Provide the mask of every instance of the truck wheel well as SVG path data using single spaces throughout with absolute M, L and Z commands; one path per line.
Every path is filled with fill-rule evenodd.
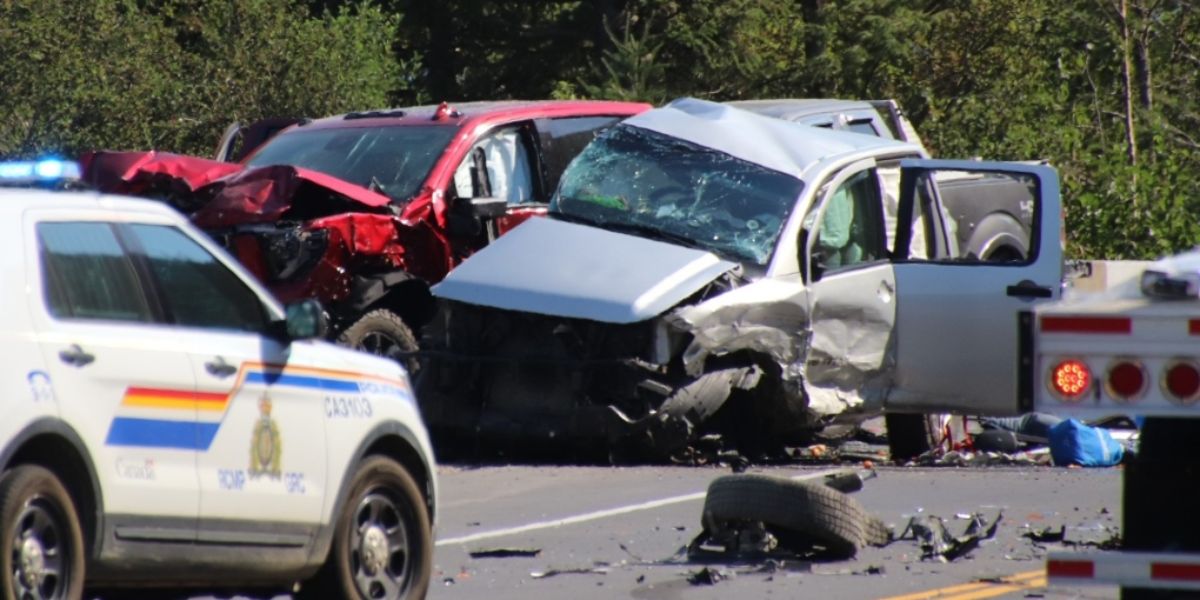
M 423 280 L 411 279 L 399 283 L 389 288 L 386 294 L 370 306 L 364 313 L 377 308 L 385 308 L 399 315 L 414 331 L 418 331 L 420 327 L 432 319 L 436 309 L 435 301 L 427 284 Z
M 1019 221 L 1007 213 L 993 213 L 986 216 L 973 231 L 965 247 L 961 249 L 969 255 L 990 262 L 1002 262 L 1012 260 L 1024 260 L 1028 257 L 1029 240 Z
M 69 493 L 80 519 L 84 537 L 84 546 L 89 555 L 94 548 L 97 534 L 98 502 L 93 484 L 94 478 L 87 463 L 74 444 L 56 434 L 40 434 L 26 441 L 14 454 L 5 469 L 21 465 L 36 465 L 48 469 L 58 477 Z
M 435 504 L 431 482 L 433 474 L 428 471 L 418 452 L 402 437 L 394 435 L 387 435 L 373 442 L 364 455 L 364 458 L 373 455 L 385 456 L 396 461 L 406 469 L 421 486 L 431 523 L 435 516 Z

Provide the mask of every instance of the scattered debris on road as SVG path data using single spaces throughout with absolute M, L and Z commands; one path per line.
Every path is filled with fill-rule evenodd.
M 693 585 L 714 585 L 724 580 L 736 578 L 736 572 L 732 570 L 704 567 L 698 571 L 690 573 L 687 581 Z
M 530 572 L 530 577 L 534 579 L 543 579 L 560 575 L 573 574 L 594 574 L 607 575 L 611 569 L 607 564 L 602 566 L 571 568 L 551 568 L 544 571 L 534 571 Z
M 919 542 L 923 555 L 922 560 L 937 560 L 943 562 L 951 562 L 969 553 L 980 545 L 982 541 L 993 538 L 1003 515 L 999 512 L 989 521 L 980 513 L 971 513 L 967 527 L 962 534 L 955 536 L 948 531 L 942 518 L 936 516 L 920 514 L 912 517 L 907 525 L 897 539 L 913 539 Z
M 519 557 L 537 557 L 541 552 L 541 548 L 493 548 L 491 549 L 485 549 L 470 551 L 468 555 L 472 558 L 496 558 Z

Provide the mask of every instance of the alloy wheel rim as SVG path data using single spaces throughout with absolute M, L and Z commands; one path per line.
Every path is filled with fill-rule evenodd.
M 18 518 L 9 545 L 11 558 L 12 592 L 18 600 L 57 600 L 65 597 L 67 584 L 70 575 L 68 549 L 64 546 L 65 528 L 57 512 L 43 498 L 32 498 L 23 508 Z
M 400 344 L 399 340 L 392 336 L 381 332 L 370 332 L 364 336 L 363 340 L 359 345 L 359 349 L 375 355 L 398 361 L 402 357 L 403 349 Z
M 408 527 L 404 512 L 394 498 L 378 490 L 363 497 L 354 512 L 353 533 L 350 541 L 351 555 L 351 568 L 358 591 L 365 599 L 401 598 L 411 583 L 410 557 Z

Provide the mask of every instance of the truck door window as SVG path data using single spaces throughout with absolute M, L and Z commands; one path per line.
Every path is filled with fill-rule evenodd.
M 120 245 L 110 224 L 99 222 L 43 222 L 36 226 L 42 269 L 44 294 L 50 314 L 57 318 L 144 322 L 152 322 L 152 314 L 131 263 Z
M 833 269 L 882 259 L 886 257 L 881 200 L 878 191 L 878 181 L 873 170 L 866 170 L 845 181 L 830 197 L 817 232 L 816 248 L 826 269 Z
M 949 244 L 930 256 L 935 260 L 997 264 L 1026 264 L 1035 259 L 1036 247 L 1034 236 L 1039 194 L 1036 179 L 1023 173 L 956 170 L 941 170 L 922 173 L 916 189 L 919 206 L 932 207 L 936 198 L 942 214 L 941 219 Z
M 455 172 L 453 181 L 454 195 L 459 198 L 483 197 L 489 190 L 491 197 L 504 198 L 509 205 L 521 204 L 535 201 L 533 173 L 528 149 L 520 128 L 510 127 L 493 132 L 475 143 Z M 482 171 L 477 167 L 482 160 Z M 486 182 L 480 179 L 486 173 Z
M 268 318 L 264 306 L 256 294 L 234 273 L 201 246 L 181 231 L 169 226 L 134 224 L 127 226 L 138 251 L 143 255 L 156 281 L 171 322 L 185 326 L 257 332 L 265 331 Z
M 602 131 L 619 121 L 619 117 L 603 116 L 576 117 L 536 120 L 541 150 L 545 181 L 545 188 L 547 196 L 554 192 L 567 165 Z

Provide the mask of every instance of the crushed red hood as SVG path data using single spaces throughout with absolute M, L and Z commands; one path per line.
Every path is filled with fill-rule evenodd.
M 84 180 L 100 191 L 161 198 L 192 217 L 193 223 L 203 228 L 218 228 L 245 224 L 275 222 L 286 215 L 291 220 L 310 220 L 348 212 L 386 213 L 391 200 L 386 196 L 326 174 L 302 168 L 282 165 L 247 169 L 238 164 L 161 152 L 119 152 L 101 151 L 88 153 L 81 157 Z
M 245 170 L 225 178 L 213 185 L 219 187 L 212 199 L 192 215 L 192 220 L 201 228 L 218 228 L 242 224 L 275 222 L 286 216 L 290 220 L 304 221 L 351 212 L 386 212 L 391 199 L 384 195 L 322 173 L 302 168 L 280 165 Z
M 127 152 L 98 151 L 85 153 L 80 159 L 84 181 L 104 192 L 137 195 L 153 195 L 165 192 L 176 193 L 194 193 L 227 175 L 242 170 L 240 165 L 201 158 L 154 151 L 144 152 Z

